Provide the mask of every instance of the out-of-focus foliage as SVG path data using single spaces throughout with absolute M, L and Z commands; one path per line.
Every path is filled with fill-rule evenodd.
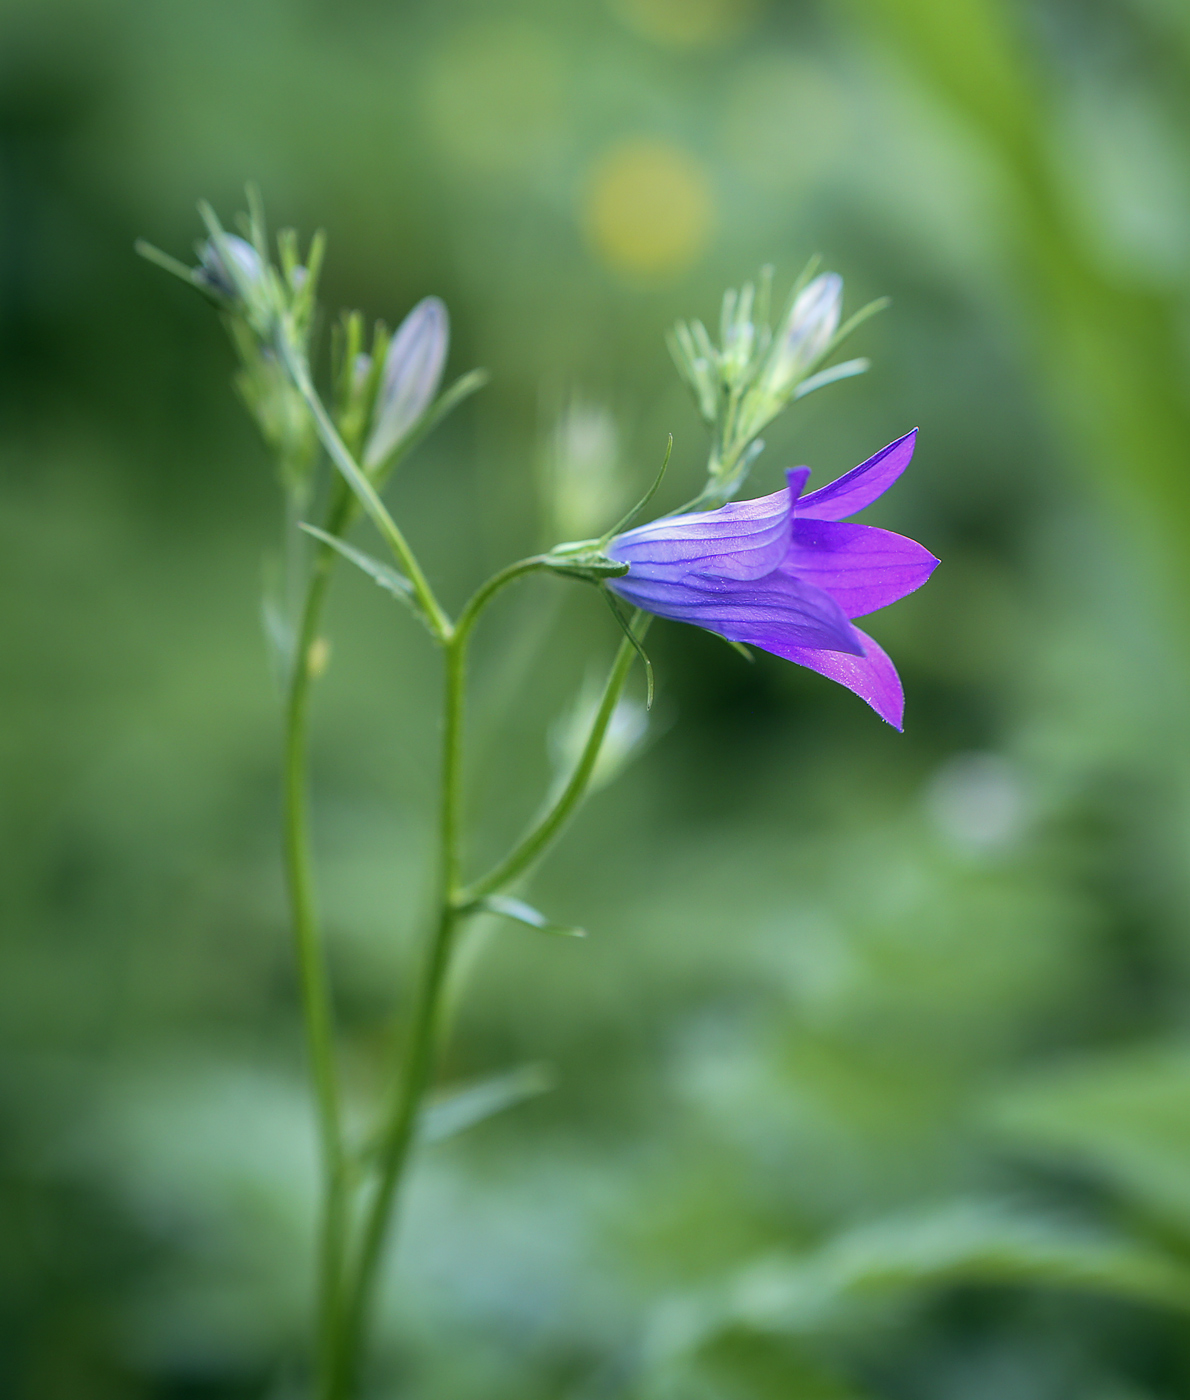
M 659 623 L 650 635 L 659 699 L 635 763 L 593 805 L 535 882 L 532 899 L 592 935 L 579 943 L 492 918 L 469 950 L 448 1063 L 388 1285 L 377 1394 L 437 1400 L 627 1397 L 1174 1397 L 1190 1387 L 1185 1317 L 1190 1218 L 1187 649 L 1190 399 L 1190 22 L 1179 0 L 855 0 L 840 6 L 737 0 L 584 0 L 572 3 L 9 0 L 0 13 L 0 398 L 4 958 L 0 987 L 0 1389 L 28 1398 L 292 1395 L 308 1321 L 314 1150 L 275 846 L 278 722 L 257 612 L 262 558 L 278 536 L 268 459 L 228 388 L 233 359 L 208 308 L 131 255 L 136 234 L 185 257 L 200 193 L 229 215 L 256 178 L 275 220 L 330 234 L 324 297 L 396 323 L 423 295 L 442 295 L 453 317 L 451 374 L 483 363 L 493 382 L 405 465 L 388 498 L 453 603 L 489 569 L 568 532 L 599 531 L 646 486 L 675 433 L 666 509 L 698 487 L 706 440 L 662 342 L 676 318 L 714 318 L 721 291 L 775 262 L 779 297 L 813 251 L 845 275 L 849 306 L 888 292 L 894 307 L 854 336 L 873 371 L 813 395 L 776 424 L 753 476 L 758 492 L 804 461 L 821 484 L 918 422 L 914 467 L 870 519 L 923 540 L 944 562 L 930 586 L 875 622 L 907 681 L 906 736 L 884 729 L 854 696 L 764 655 L 751 667 L 713 638 Z M 334 588 L 331 663 L 319 695 L 314 776 L 323 888 L 351 1092 L 365 1105 L 390 1070 L 398 998 L 425 898 L 436 660 L 393 600 L 345 567 Z M 476 866 L 533 811 L 613 623 L 585 591 L 538 579 L 498 606 L 478 645 L 470 792 Z

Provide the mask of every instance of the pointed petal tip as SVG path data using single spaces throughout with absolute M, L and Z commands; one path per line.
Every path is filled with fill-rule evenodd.
M 829 484 L 801 498 L 798 502 L 800 512 L 813 517 L 830 520 L 840 520 L 857 513 L 882 495 L 904 471 L 912 459 L 918 428 L 914 429 L 891 442 L 853 469 Z
M 811 469 L 805 465 L 786 469 L 786 476 L 792 504 L 795 504 L 803 492 L 811 474 Z
M 891 660 L 875 640 L 857 628 L 855 632 L 865 648 L 864 655 L 860 658 L 837 651 L 826 651 L 813 648 L 786 648 L 779 653 L 796 664 L 801 665 L 845 686 L 871 707 L 878 716 L 898 731 L 902 732 L 904 697 L 902 685 Z

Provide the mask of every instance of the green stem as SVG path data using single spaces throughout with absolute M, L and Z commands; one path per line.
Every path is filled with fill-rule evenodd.
M 460 909 L 465 912 L 486 896 L 505 888 L 532 865 L 556 837 L 577 808 L 584 796 L 597 762 L 604 738 L 637 653 L 626 637 L 621 643 L 610 672 L 584 749 L 568 783 L 551 808 L 504 859 L 486 875 L 464 890 L 458 896 Z M 639 639 L 643 639 L 651 619 L 637 611 L 631 624 Z
M 440 881 L 437 920 L 418 990 L 400 1079 L 380 1141 L 380 1176 L 364 1223 L 353 1282 L 349 1284 L 338 1343 L 331 1400 L 348 1400 L 356 1388 L 360 1355 L 385 1246 L 391 1241 L 391 1220 L 414 1141 L 422 1104 L 433 1073 L 442 1014 L 443 997 L 457 929 L 464 916 L 458 896 L 462 794 L 462 750 L 467 654 L 471 634 L 484 608 L 501 589 L 519 577 L 544 567 L 540 556 L 513 563 L 478 588 L 446 635 L 440 830 Z
M 319 1245 L 319 1369 L 326 1391 L 338 1324 L 344 1242 L 347 1223 L 347 1178 L 333 1040 L 333 1010 L 316 907 L 310 845 L 306 772 L 312 649 L 317 639 L 334 557 L 332 549 L 323 545 L 318 551 L 307 588 L 295 650 L 293 654 L 285 710 L 283 800 L 284 856 L 309 1061 L 317 1108 L 323 1180 L 323 1195 Z M 327 533 L 340 533 L 349 517 L 350 496 L 343 490 L 337 492 L 327 515 Z
M 459 916 L 454 895 L 459 863 L 458 838 L 461 787 L 460 776 L 462 715 L 465 668 L 465 637 L 446 642 L 442 783 L 440 822 L 441 863 L 438 917 L 417 994 L 403 1066 L 380 1145 L 380 1176 L 364 1224 L 353 1280 L 349 1285 L 341 1326 L 334 1380 L 330 1393 L 334 1400 L 347 1400 L 355 1391 L 361 1348 L 375 1290 L 380 1261 L 389 1236 L 389 1223 L 415 1134 L 420 1109 L 433 1069 L 443 993 Z
M 470 634 L 484 608 L 506 585 L 530 573 L 539 571 L 546 567 L 545 557 L 538 555 L 514 562 L 491 577 L 475 592 L 465 605 L 454 626 L 454 640 L 465 648 Z
M 323 445 L 350 488 L 383 537 L 410 581 L 426 623 L 437 640 L 444 643 L 449 639 L 452 629 L 450 621 L 441 607 L 412 550 L 367 475 L 357 463 L 341 437 L 312 383 L 304 360 L 295 348 L 285 325 L 280 324 L 276 336 L 277 348 L 289 374 L 311 413 Z

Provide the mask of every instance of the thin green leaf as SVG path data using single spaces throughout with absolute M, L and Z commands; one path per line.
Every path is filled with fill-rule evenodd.
M 751 664 L 755 664 L 755 657 L 750 648 L 735 640 L 727 637 L 720 633 L 712 632 L 713 635 L 718 637 Z
M 700 351 L 691 333 L 689 326 L 683 321 L 678 321 L 675 326 L 674 334 L 689 369 L 689 377 L 694 383 L 698 373 L 696 363 L 700 357 Z
M 705 359 L 710 366 L 718 366 L 718 355 L 703 324 L 700 320 L 696 320 L 690 324 L 690 329 L 697 351 L 697 358 Z
M 822 255 L 814 254 L 809 259 L 796 279 L 787 297 L 780 317 L 777 323 L 778 328 L 785 325 L 791 314 L 798 297 L 808 284 L 822 263 Z
M 263 264 L 267 264 L 269 257 L 267 227 L 262 196 L 258 185 L 253 181 L 248 181 L 245 186 L 246 201 L 248 208 L 247 225 L 247 236 L 255 248 Z
M 508 896 L 498 894 L 485 897 L 474 908 L 504 917 L 540 931 L 560 936 L 583 938 L 587 936 L 585 930 L 575 927 L 556 924 L 534 907 L 521 900 Z
M 822 264 L 823 258 L 821 254 L 815 253 L 807 261 L 794 283 L 789 295 L 786 315 L 791 309 L 797 298 L 813 278 Z
M 665 332 L 665 342 L 680 376 L 689 383 L 694 384 L 693 347 L 689 340 L 688 331 L 683 338 L 685 327 L 679 322 L 675 330 Z
M 885 296 L 874 300 L 858 310 L 839 327 L 823 354 L 829 354 L 862 323 L 891 305 L 891 298 Z
M 300 522 L 300 528 L 306 533 L 334 550 L 369 576 L 382 588 L 416 610 L 416 598 L 411 582 L 394 568 L 347 544 L 341 539 L 305 522 Z
M 726 346 L 729 340 L 731 330 L 734 323 L 737 301 L 737 292 L 730 287 L 724 293 L 721 305 L 720 326 L 720 344 Z
M 837 381 L 862 374 L 870 368 L 870 359 L 860 357 L 829 367 L 808 378 L 798 385 L 793 394 L 793 399 L 799 399 L 820 388 Z
M 275 599 L 266 594 L 261 599 L 261 620 L 275 679 L 280 687 L 292 668 L 295 645 L 294 628 Z
M 767 328 L 769 322 L 771 302 L 771 295 L 774 272 L 773 264 L 764 264 L 760 270 L 755 307 L 755 317 L 758 328 Z
M 195 282 L 192 268 L 156 247 L 141 237 L 134 242 L 134 250 L 138 255 L 191 285 L 200 285 Z

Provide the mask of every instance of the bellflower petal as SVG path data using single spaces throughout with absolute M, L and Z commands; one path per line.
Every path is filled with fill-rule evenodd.
M 628 531 L 613 540 L 607 552 L 611 558 L 630 564 L 633 578 L 669 578 L 694 573 L 706 573 L 727 579 L 745 580 L 763 577 L 773 571 L 785 556 L 791 532 L 792 500 L 788 489 L 753 500 L 729 504 L 713 511 L 665 517 Z
M 731 639 L 783 655 L 788 648 L 824 648 L 861 655 L 863 648 L 859 635 L 831 595 L 778 569 L 761 579 L 741 580 L 688 574 L 679 579 L 641 578 L 633 565 L 628 575 L 609 580 L 607 586 L 631 603 L 659 616 L 696 625 Z
M 798 505 L 798 514 L 825 520 L 841 520 L 856 513 L 874 501 L 888 489 L 907 467 L 913 454 L 917 433 L 915 428 L 833 482 L 802 498 Z
M 843 292 L 843 279 L 836 273 L 825 273 L 812 280 L 797 297 L 777 334 L 774 350 L 766 374 L 766 381 L 773 391 L 780 393 L 797 383 L 820 358 L 829 346 L 839 324 Z
M 859 656 L 823 650 L 791 648 L 778 653 L 786 659 L 815 671 L 845 686 L 867 702 L 881 717 L 899 731 L 903 729 L 904 694 L 900 679 L 889 657 L 869 635 L 855 629 L 864 647 L 864 656 Z
M 834 522 L 810 518 L 796 518 L 793 523 L 791 545 L 780 567 L 785 571 L 830 593 L 849 618 L 860 617 L 899 600 L 922 585 L 940 562 L 915 541 L 888 531 L 859 524 Z

